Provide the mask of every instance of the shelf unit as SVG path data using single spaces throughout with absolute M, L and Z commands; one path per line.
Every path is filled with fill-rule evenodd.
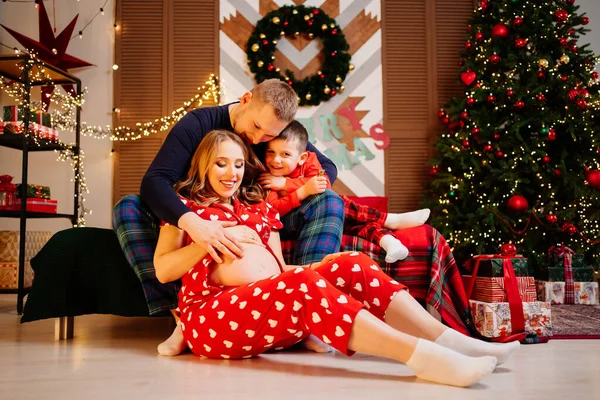
M 9 54 L 0 56 L 0 76 L 22 83 L 25 89 L 25 101 L 29 104 L 32 87 L 41 86 L 56 86 L 66 84 L 72 84 L 76 86 L 77 95 L 81 94 L 81 80 L 51 65 L 42 62 L 30 63 L 31 57 L 27 54 Z M 17 311 L 20 315 L 23 310 L 23 300 L 29 289 L 24 287 L 26 225 L 27 219 L 44 218 L 65 218 L 70 219 L 73 225 L 77 224 L 79 205 L 79 181 L 74 178 L 74 205 L 72 214 L 58 214 L 26 211 L 27 202 L 22 200 L 20 211 L 12 211 L 0 210 L 0 218 L 18 218 L 20 222 L 19 234 L 18 289 L 0 289 L 0 293 L 17 293 Z M 29 136 L 29 126 L 30 118 L 29 113 L 25 113 L 23 120 L 24 130 L 23 134 L 0 134 L 0 147 L 18 150 L 22 151 L 22 173 L 20 195 L 22 199 L 26 199 L 26 186 L 28 182 L 28 175 L 29 153 L 33 152 L 63 150 L 63 146 L 55 142 L 39 138 L 34 139 Z M 77 105 L 76 112 L 75 147 L 72 148 L 73 153 L 78 156 L 80 151 L 80 107 Z M 30 74 L 39 73 L 42 68 L 48 80 L 31 82 Z M 79 164 L 76 162 L 75 176 L 79 175 Z

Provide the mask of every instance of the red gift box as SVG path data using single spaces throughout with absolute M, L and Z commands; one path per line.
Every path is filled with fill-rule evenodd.
M 59 132 L 55 129 L 48 127 L 42 125 L 34 122 L 30 122 L 30 132 L 41 138 L 54 140 L 59 138 Z M 4 133 L 23 134 L 23 121 L 0 121 L 0 133 Z M 8 127 L 10 124 L 10 128 Z
M 57 213 L 57 200 L 53 200 L 37 198 L 27 198 L 26 210 L 29 212 Z M 17 211 L 21 211 L 21 198 L 15 200 L 15 204 L 13 210 Z
M 492 303 L 508 301 L 505 285 L 503 277 L 477 277 L 476 279 L 469 299 L 479 301 Z M 537 297 L 535 279 L 532 277 L 516 277 L 519 294 L 523 302 L 537 302 Z M 468 288 L 472 278 L 472 275 L 462 275 L 463 285 Z

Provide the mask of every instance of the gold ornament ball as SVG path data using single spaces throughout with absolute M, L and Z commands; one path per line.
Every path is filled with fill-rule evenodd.
M 285 36 L 285 32 L 284 31 L 280 31 L 280 36 Z
M 262 60 L 259 60 L 257 63 L 258 67 L 263 67 L 264 63 Z
M 314 17 L 313 13 L 308 14 L 310 15 L 310 18 L 313 18 Z
M 540 59 L 538 62 L 539 67 L 542 68 L 547 69 L 549 67 L 549 63 L 548 60 L 544 59 Z
M 488 161 L 486 160 L 482 160 L 481 163 L 482 166 L 486 166 L 488 163 Z
M 295 32 L 294 35 L 295 37 L 299 36 L 300 33 L 299 32 Z
M 354 64 L 349 64 L 349 70 L 351 71 L 355 69 L 355 68 Z
M 272 22 L 275 24 L 279 24 L 280 22 L 280 18 L 278 17 L 273 17 Z
M 324 23 L 321 27 L 322 30 L 324 31 L 328 29 L 328 26 L 325 24 Z
M 294 15 L 298 14 L 298 13 L 297 9 L 295 9 L 292 11 Z
M 278 66 L 275 70 L 276 72 L 280 72 L 280 68 Z
M 337 76 L 336 79 L 336 83 L 340 83 L 342 82 L 342 78 L 339 76 Z
M 266 38 L 266 35 L 261 33 L 261 34 L 258 36 L 262 39 Z
M 251 48 L 253 52 L 257 52 L 258 51 L 260 47 L 259 45 L 255 43 L 256 44 L 253 44 Z
M 328 94 L 332 91 L 331 90 L 327 85 L 324 89 L 324 93 L 327 94 Z
M 314 34 L 313 33 L 309 33 L 308 36 L 311 40 L 312 39 L 314 38 Z
M 272 43 L 275 45 L 278 43 L 277 40 L 273 40 Z
M 342 84 L 342 86 L 340 86 L 339 91 L 342 92 L 346 89 L 345 88 Z
M 305 99 L 308 101 L 310 101 L 312 97 L 310 93 L 308 93 L 305 95 Z
M 300 97 L 297 97 L 297 103 L 299 104 L 301 101 Z
M 563 54 L 560 58 L 560 62 L 563 64 L 565 64 L 569 63 L 570 59 L 566 54 Z
M 333 23 L 331 23 L 330 26 L 331 28 L 335 28 L 335 24 Z
M 321 75 L 322 73 L 321 69 L 320 71 L 319 69 L 317 72 L 317 75 Z
M 273 54 L 271 57 L 272 60 L 275 60 L 275 56 Z
M 304 15 L 304 20 L 307 21 L 311 18 L 310 17 L 309 15 Z

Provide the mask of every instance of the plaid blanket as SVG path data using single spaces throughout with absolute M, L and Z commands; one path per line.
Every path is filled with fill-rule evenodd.
M 461 276 L 449 246 L 441 234 L 429 225 L 393 232 L 394 234 L 410 251 L 408 259 L 391 264 L 385 262 L 385 252 L 378 246 L 368 241 L 355 236 L 343 235 L 341 249 L 343 251 L 352 250 L 364 252 L 376 261 L 387 274 L 407 286 L 412 296 L 416 299 L 436 309 L 446 324 L 452 328 L 468 335 L 476 335 L 476 331 L 469 312 L 468 301 L 464 289 Z M 293 263 L 293 251 L 295 247 L 295 241 L 291 240 L 282 241 L 283 254 L 286 262 Z

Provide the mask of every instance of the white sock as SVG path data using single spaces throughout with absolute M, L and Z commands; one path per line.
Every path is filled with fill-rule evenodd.
M 488 356 L 475 358 L 464 355 L 424 339 L 419 339 L 411 357 L 406 363 L 415 373 L 418 378 L 444 384 L 462 387 L 467 387 L 477 382 L 488 375 L 494 370 L 497 361 L 495 357 Z
M 402 244 L 400 240 L 391 235 L 384 235 L 380 240 L 379 244 L 386 252 L 386 256 L 385 261 L 388 263 L 393 263 L 399 260 L 404 260 L 408 256 L 409 252 L 407 248 Z
M 520 343 L 516 341 L 505 343 L 490 343 L 486 342 L 466 336 L 452 329 L 446 329 L 435 341 L 435 343 L 466 355 L 474 357 L 481 356 L 492 356 L 496 357 L 498 361 L 498 366 L 507 361 L 520 347 Z
M 422 209 L 412 212 L 403 213 L 397 214 L 393 213 L 389 213 L 383 226 L 390 229 L 402 229 L 420 226 L 426 222 L 430 215 L 430 209 Z

